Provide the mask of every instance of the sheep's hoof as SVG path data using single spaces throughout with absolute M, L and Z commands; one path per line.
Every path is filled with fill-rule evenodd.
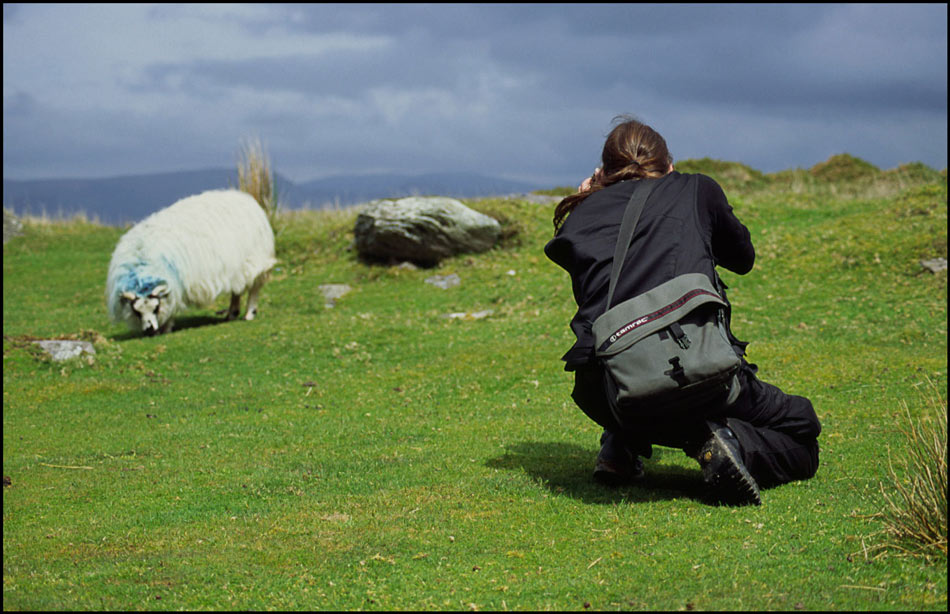
M 245 319 L 246 321 L 250 321 L 254 319 L 256 314 L 256 311 L 250 311 L 245 315 Z
M 238 318 L 239 314 L 238 310 L 233 310 L 227 309 L 222 309 L 215 312 L 215 315 L 220 316 L 225 316 L 225 321 L 230 321 Z

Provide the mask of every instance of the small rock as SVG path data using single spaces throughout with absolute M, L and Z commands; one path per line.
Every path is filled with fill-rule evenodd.
M 92 343 L 85 341 L 53 340 L 43 340 L 33 342 L 51 355 L 52 359 L 58 362 L 67 360 L 78 357 L 84 352 L 91 354 L 96 353 Z
M 481 310 L 483 311 L 471 312 L 457 312 L 446 314 L 442 317 L 449 319 L 476 320 L 485 318 L 493 314 L 493 310 Z
M 447 289 L 456 286 L 460 285 L 460 277 L 455 273 L 442 276 L 434 276 L 423 280 L 427 283 L 443 289 Z
M 948 269 L 948 261 L 944 258 L 940 257 L 929 260 L 921 260 L 920 263 L 923 267 L 935 274 L 940 271 Z
M 353 290 L 348 284 L 324 284 L 317 287 L 325 299 L 325 308 L 334 308 L 336 300 Z

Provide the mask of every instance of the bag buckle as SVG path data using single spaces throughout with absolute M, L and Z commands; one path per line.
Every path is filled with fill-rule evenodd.
M 685 333 L 679 323 L 674 322 L 668 327 L 675 341 L 681 348 L 685 350 L 689 348 L 691 344 L 689 337 Z
M 663 373 L 678 383 L 677 384 L 683 387 L 689 383 L 685 375 L 685 369 L 680 363 L 680 357 L 676 356 L 668 360 L 668 361 L 672 368 Z

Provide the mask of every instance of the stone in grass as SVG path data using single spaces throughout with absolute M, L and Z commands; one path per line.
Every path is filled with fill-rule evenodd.
M 921 260 L 920 263 L 923 267 L 935 274 L 940 271 L 948 269 L 948 261 L 944 258 L 941 257 L 929 260 Z
M 455 273 L 447 275 L 439 275 L 428 278 L 424 280 L 424 282 L 442 289 L 447 289 L 459 285 L 461 281 L 459 276 Z
M 95 354 L 96 353 L 92 343 L 87 341 L 51 340 L 43 340 L 33 342 L 38 345 L 50 355 L 54 361 L 59 362 L 79 357 L 83 353 Z
M 369 204 L 359 214 L 354 229 L 356 247 L 361 256 L 368 259 L 395 262 L 409 261 L 424 266 L 431 266 L 448 257 L 463 253 L 482 252 L 491 249 L 501 237 L 501 227 L 497 220 L 473 210 L 455 199 L 443 197 L 409 197 L 396 200 L 380 200 Z
M 317 287 L 325 299 L 325 308 L 332 308 L 336 305 L 336 300 L 349 293 L 352 289 L 348 284 L 323 284 Z
M 442 316 L 447 319 L 472 320 L 478 320 L 493 315 L 494 311 L 489 309 L 473 312 L 457 312 L 446 314 Z

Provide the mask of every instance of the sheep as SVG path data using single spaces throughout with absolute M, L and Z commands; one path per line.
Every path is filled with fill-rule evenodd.
M 208 305 L 223 292 L 231 292 L 231 301 L 226 320 L 238 318 L 242 293 L 248 291 L 245 320 L 253 320 L 257 310 L 258 293 L 276 262 L 273 232 L 263 209 L 253 197 L 244 192 L 232 189 L 208 191 L 184 198 L 137 223 L 121 237 L 112 255 L 107 276 L 106 293 L 107 308 L 113 322 L 125 321 L 133 330 L 140 329 L 148 336 L 171 331 L 175 317 L 188 307 Z

